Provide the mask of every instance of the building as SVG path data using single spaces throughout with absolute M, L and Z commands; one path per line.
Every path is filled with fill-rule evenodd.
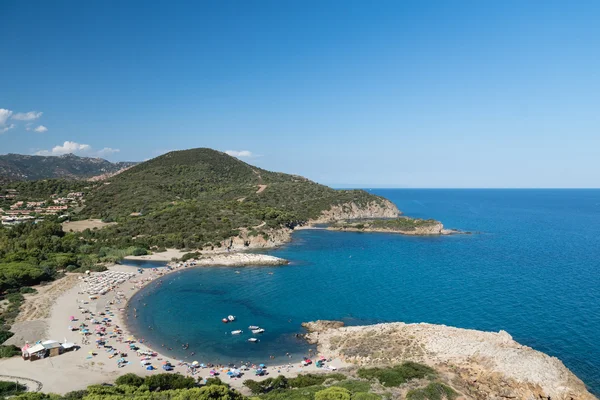
M 79 198 L 83 196 L 83 192 L 72 192 L 67 195 L 67 198 Z
M 58 211 L 67 210 L 69 206 L 63 205 L 60 206 L 51 206 L 47 207 L 47 211 Z

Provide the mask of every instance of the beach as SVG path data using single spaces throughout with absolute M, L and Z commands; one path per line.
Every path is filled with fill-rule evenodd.
M 179 365 L 180 361 L 159 353 L 159 349 L 151 349 L 136 340 L 135 345 L 141 349 L 158 353 L 149 360 L 155 369 L 149 372 L 140 362 L 140 357 L 123 341 L 129 338 L 130 333 L 126 326 L 125 313 L 127 302 L 135 293 L 148 284 L 157 283 L 163 276 L 181 271 L 185 267 L 164 267 L 153 269 L 144 269 L 141 275 L 135 267 L 120 265 L 109 266 L 108 271 L 120 274 L 131 274 L 131 278 L 114 285 L 105 295 L 98 294 L 96 299 L 90 299 L 90 295 L 82 292 L 82 276 L 70 275 L 55 282 L 51 286 L 60 286 L 60 292 L 46 312 L 38 315 L 32 313 L 29 321 L 21 321 L 21 330 L 18 334 L 20 340 L 29 340 L 30 344 L 37 340 L 52 340 L 75 343 L 80 349 L 56 356 L 34 361 L 24 360 L 20 357 L 0 360 L 0 374 L 32 379 L 42 384 L 42 391 L 62 394 L 75 390 L 83 389 L 88 385 L 113 382 L 120 374 L 134 373 L 142 376 L 164 372 L 162 366 L 165 361 L 175 366 L 174 371 L 186 375 L 192 375 L 187 366 Z M 230 378 L 222 372 L 221 379 L 238 389 L 245 390 L 242 384 L 243 380 L 248 378 L 260 380 L 270 376 L 282 375 L 292 377 L 304 372 L 319 372 L 325 369 L 318 369 L 314 364 L 302 367 L 298 362 L 290 366 L 281 359 L 276 359 L 272 365 L 267 365 L 268 376 L 255 376 L 252 370 L 246 372 L 243 378 Z M 81 310 L 88 310 L 95 314 L 93 318 L 109 318 L 108 326 L 104 325 L 106 330 L 106 347 L 96 347 L 96 334 L 88 335 L 88 341 L 82 341 L 83 335 L 78 331 L 71 331 L 69 327 L 85 322 L 92 333 L 94 326 L 85 317 L 91 315 Z M 127 354 L 126 360 L 130 362 L 120 369 L 117 363 L 119 356 L 111 357 L 107 350 L 111 347 Z M 209 377 L 209 368 L 195 370 L 194 377 Z M 327 364 L 340 368 L 347 366 L 341 359 L 335 359 Z M 220 265 L 234 265 L 213 255 L 213 261 Z M 117 327 L 122 331 L 119 335 L 108 335 Z M 27 324 L 33 325 L 36 329 L 27 329 Z M 211 360 L 198 359 L 205 364 Z M 13 343 L 22 347 L 25 343 Z M 71 317 L 75 317 L 76 321 L 71 321 Z M 100 317 L 100 312 L 106 313 Z

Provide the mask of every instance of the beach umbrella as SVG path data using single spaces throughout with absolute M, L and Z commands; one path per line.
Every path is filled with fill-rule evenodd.
M 202 368 L 206 368 L 206 366 L 203 362 L 202 364 L 200 364 L 201 369 Z
M 72 321 L 76 320 L 75 319 L 75 316 L 71 316 L 68 318 Z
M 260 364 L 259 366 L 260 368 L 264 368 L 267 366 L 264 364 Z
M 227 374 L 228 376 L 232 376 L 233 374 L 233 372 L 232 371 L 228 371 Z

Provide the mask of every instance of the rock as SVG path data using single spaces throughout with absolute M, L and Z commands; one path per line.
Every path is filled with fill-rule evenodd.
M 330 329 L 335 329 L 343 327 L 345 325 L 343 322 L 339 321 L 322 320 L 318 320 L 313 322 L 304 322 L 300 325 L 303 327 L 310 333 L 317 332 L 322 332 L 326 331 Z

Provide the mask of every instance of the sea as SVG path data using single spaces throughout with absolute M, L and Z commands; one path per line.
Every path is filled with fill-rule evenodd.
M 153 284 L 137 293 L 132 300 L 128 320 L 136 335 L 145 339 L 150 346 L 180 359 L 214 363 L 269 362 L 274 356 L 277 363 L 297 361 L 312 347 L 296 335 L 303 332 L 302 322 L 320 319 L 341 320 L 350 325 L 372 324 L 383 322 L 423 322 L 489 331 L 505 330 L 519 342 L 561 359 L 596 395 L 600 394 L 600 190 L 542 190 L 366 189 L 371 193 L 389 198 L 408 216 L 441 220 L 446 227 L 467 231 L 472 234 L 432 237 L 416 237 L 379 233 L 349 233 L 320 230 L 302 230 L 294 233 L 292 242 L 266 253 L 290 260 L 290 265 L 277 267 L 222 267 L 186 269 L 163 278 L 159 285 Z M 267 330 L 261 335 L 251 335 L 249 325 L 257 325 Z M 236 322 L 224 324 L 221 319 L 235 314 Z M 242 335 L 230 335 L 231 330 L 243 329 Z M 249 337 L 259 337 L 259 343 L 247 342 Z M 142 263 L 141 267 L 152 267 L 158 264 Z M 137 309 L 137 318 L 133 318 L 133 307 Z

